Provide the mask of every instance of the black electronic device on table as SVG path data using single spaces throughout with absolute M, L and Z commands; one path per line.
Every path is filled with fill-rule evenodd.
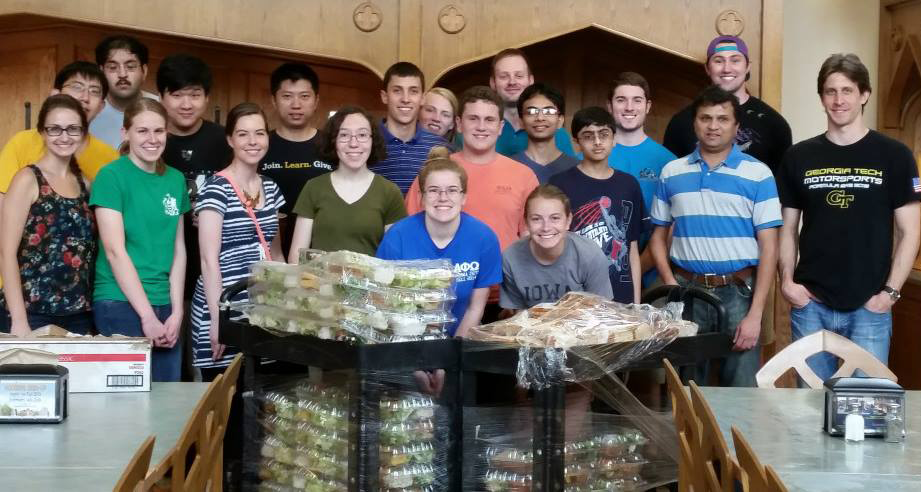
M 68 371 L 65 367 L 49 364 L 0 364 L 0 423 L 60 423 L 67 417 Z

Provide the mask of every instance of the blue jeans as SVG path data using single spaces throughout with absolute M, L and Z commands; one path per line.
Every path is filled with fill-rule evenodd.
M 793 341 L 823 329 L 842 335 L 868 351 L 883 363 L 887 365 L 892 329 L 892 313 L 875 313 L 863 307 L 850 311 L 841 311 L 833 309 L 817 301 L 813 300 L 801 308 L 791 308 L 791 328 Z M 838 369 L 838 358 L 826 352 L 822 352 L 807 359 L 808 365 L 823 381 L 830 378 Z M 863 371 L 857 371 L 859 376 Z
M 135 337 L 145 337 L 141 325 L 141 320 L 128 301 L 101 300 L 93 302 L 93 309 L 96 327 L 100 334 L 107 336 L 118 334 Z M 181 375 L 181 345 L 182 337 L 180 336 L 173 348 L 157 347 L 152 347 L 152 358 L 151 362 L 152 382 L 171 382 L 180 381 Z M 163 323 L 171 314 L 171 305 L 161 305 L 152 307 L 157 318 Z
M 93 327 L 93 313 L 88 311 L 66 315 L 51 315 L 27 313 L 27 322 L 32 330 L 51 324 L 61 327 L 72 333 L 83 335 L 91 334 Z M 6 310 L 0 309 L 0 332 L 9 333 L 11 330 L 11 322 L 9 313 Z
M 755 279 L 753 275 L 742 284 L 735 284 L 706 289 L 701 285 L 693 285 L 712 294 L 719 298 L 726 311 L 727 319 L 724 333 L 733 339 L 740 321 L 747 315 L 751 305 Z M 760 367 L 760 345 L 756 343 L 754 347 L 745 351 L 731 351 L 722 361 L 719 377 L 719 386 L 756 387 L 755 375 Z M 698 324 L 700 334 L 719 332 L 717 321 L 717 311 L 703 301 L 695 300 L 692 320 Z M 692 378 L 700 385 L 708 385 L 709 375 L 709 362 L 699 363 Z M 676 279 L 681 286 L 689 287 L 688 281 L 676 273 Z

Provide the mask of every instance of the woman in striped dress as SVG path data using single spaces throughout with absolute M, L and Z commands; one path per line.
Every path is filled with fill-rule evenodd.
M 257 169 L 268 148 L 268 133 L 265 115 L 258 105 L 251 103 L 240 103 L 229 112 L 225 131 L 234 155 L 230 165 L 209 179 L 199 193 L 195 208 L 197 214 L 202 274 L 197 281 L 191 307 L 192 340 L 194 345 L 193 364 L 200 369 L 204 381 L 213 380 L 230 362 L 236 351 L 219 343 L 218 306 L 221 293 L 224 288 L 246 277 L 252 264 L 264 259 L 284 260 L 277 235 L 278 229 L 278 210 L 284 205 L 284 199 L 275 182 L 257 173 Z M 233 300 L 243 300 L 248 295 L 244 292 Z

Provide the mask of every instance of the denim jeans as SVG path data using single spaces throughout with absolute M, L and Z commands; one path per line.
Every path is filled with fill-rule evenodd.
M 793 341 L 823 329 L 842 335 L 868 351 L 883 363 L 887 365 L 892 329 L 892 313 L 875 313 L 863 307 L 850 311 L 841 311 L 833 309 L 817 301 L 813 300 L 801 308 L 791 308 L 791 328 Z M 807 359 L 808 365 L 823 381 L 830 378 L 838 369 L 838 358 L 826 352 L 822 352 Z M 858 375 L 862 375 L 862 371 L 858 371 Z
M 719 298 L 726 311 L 727 321 L 724 333 L 733 338 L 740 321 L 747 315 L 751 305 L 755 278 L 752 276 L 742 284 L 733 284 L 709 289 L 697 284 L 693 285 L 710 293 Z M 756 343 L 754 347 L 745 351 L 731 351 L 723 360 L 719 375 L 719 386 L 756 387 L 755 375 L 760 367 L 760 345 Z M 695 300 L 692 320 L 698 324 L 700 334 L 718 332 L 717 311 L 703 301 Z M 709 361 L 697 365 L 696 370 L 690 378 L 702 386 L 709 383 Z M 676 274 L 676 279 L 681 286 L 688 287 L 690 282 Z
M 118 334 L 135 337 L 144 337 L 140 319 L 128 301 L 122 301 L 102 300 L 93 302 L 93 309 L 96 327 L 100 334 L 107 336 Z M 180 381 L 181 375 L 181 345 L 182 337 L 180 336 L 173 348 L 159 347 L 152 347 L 152 358 L 151 362 L 152 382 L 169 382 Z M 171 305 L 161 305 L 159 306 L 152 306 L 155 314 L 162 323 L 171 315 Z
M 27 322 L 32 330 L 51 324 L 61 327 L 72 333 L 84 335 L 91 334 L 93 327 L 93 313 L 88 311 L 67 315 L 55 315 L 35 314 L 27 313 Z M 11 329 L 11 321 L 9 313 L 5 310 L 0 309 L 0 332 L 10 333 Z

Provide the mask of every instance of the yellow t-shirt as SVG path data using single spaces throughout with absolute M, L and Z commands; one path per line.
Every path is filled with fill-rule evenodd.
M 43 156 L 45 149 L 43 139 L 36 129 L 19 131 L 7 143 L 0 152 L 0 193 L 6 193 L 15 174 L 21 169 L 36 162 Z M 84 148 L 77 156 L 77 162 L 82 172 L 88 179 L 93 180 L 100 168 L 120 157 L 115 149 L 89 134 L 88 140 Z

